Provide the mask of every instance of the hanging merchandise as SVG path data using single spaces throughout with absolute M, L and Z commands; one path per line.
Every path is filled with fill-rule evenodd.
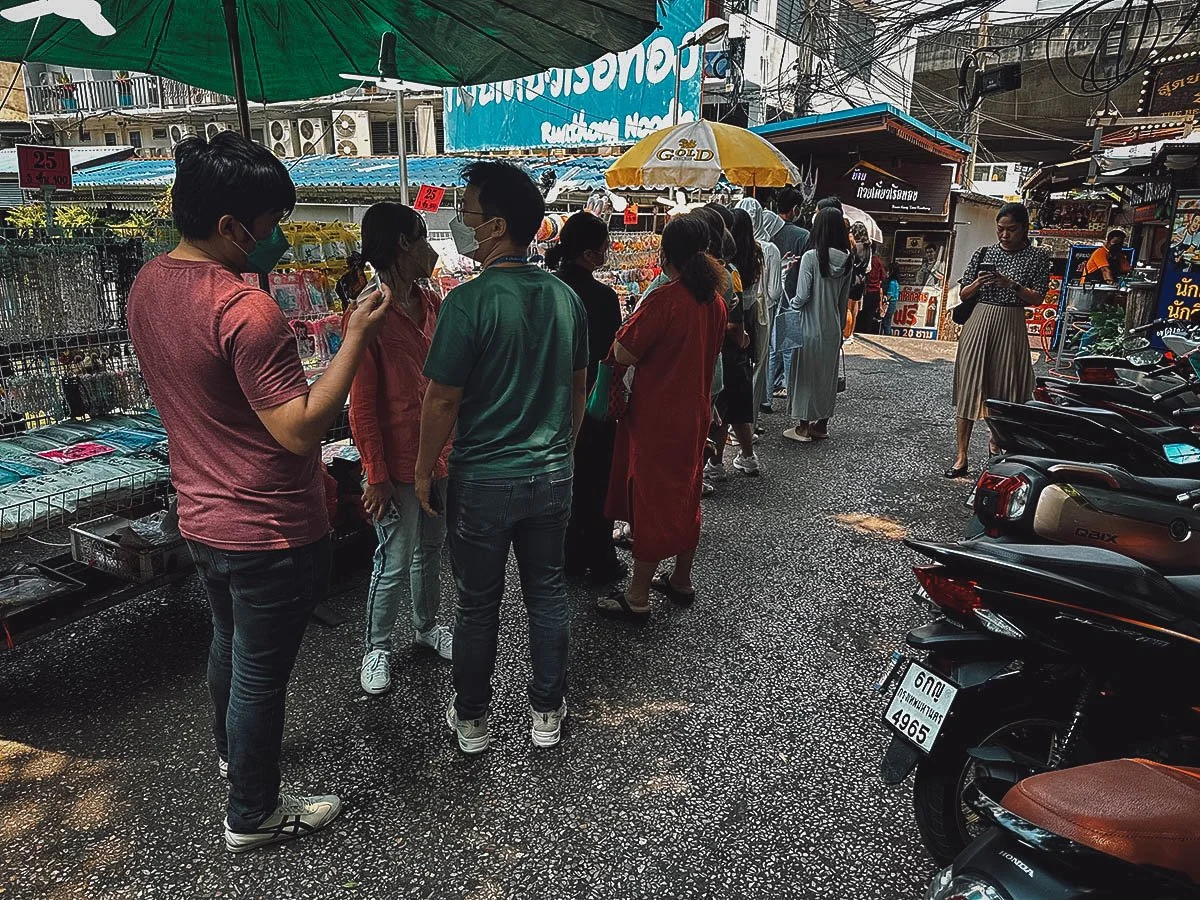
M 612 235 L 606 267 L 595 272 L 596 279 L 613 287 L 621 301 L 626 314 L 630 313 L 641 295 L 661 272 L 659 261 L 660 235 L 652 232 L 620 232 Z

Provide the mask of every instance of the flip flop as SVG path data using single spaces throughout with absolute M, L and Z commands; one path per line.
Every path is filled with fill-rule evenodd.
M 607 594 L 603 599 L 610 600 L 617 604 L 618 609 L 604 606 L 598 601 L 596 605 L 597 613 L 606 618 L 630 622 L 636 624 L 644 624 L 650 619 L 650 609 L 636 610 L 629 605 L 623 589 L 615 589 Z
M 665 596 L 672 602 L 680 606 L 689 607 L 696 601 L 696 591 L 686 592 L 678 590 L 671 584 L 668 575 L 660 574 L 655 576 L 650 585 L 651 589 Z

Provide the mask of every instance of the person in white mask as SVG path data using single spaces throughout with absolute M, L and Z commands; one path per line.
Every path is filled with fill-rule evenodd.
M 433 501 L 432 483 L 438 456 L 455 428 L 446 513 L 452 563 L 459 594 L 453 649 L 454 695 L 446 710 L 446 720 L 464 753 L 482 753 L 490 743 L 489 711 L 509 548 L 515 549 L 529 622 L 532 675 L 529 690 L 533 745 L 545 748 L 559 743 L 564 717 L 569 625 L 565 576 L 565 539 L 572 499 L 572 447 L 584 414 L 589 350 L 586 311 L 576 294 L 562 280 L 529 262 L 528 249 L 546 212 L 542 195 L 524 170 L 506 162 L 490 161 L 471 164 L 463 172 L 467 187 L 451 231 L 458 251 L 485 266 L 480 276 L 450 292 L 444 301 L 423 372 L 431 380 L 422 407 L 419 451 L 415 469 L 415 492 L 427 515 L 443 514 Z
M 759 297 L 754 317 L 756 332 L 753 389 L 756 423 L 758 414 L 772 409 L 768 392 L 770 381 L 771 331 L 779 305 L 784 293 L 782 254 L 771 238 L 786 224 L 775 213 L 765 210 L 754 197 L 746 197 L 738 203 L 737 208 L 749 214 L 753 225 L 754 235 L 763 256 L 762 275 L 757 285 Z

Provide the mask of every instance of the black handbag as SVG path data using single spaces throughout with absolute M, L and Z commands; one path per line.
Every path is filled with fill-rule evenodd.
M 978 292 L 974 297 L 969 300 L 962 301 L 951 310 L 951 317 L 955 324 L 961 326 L 965 325 L 979 302 Z M 985 248 L 980 264 L 986 262 L 990 248 Z

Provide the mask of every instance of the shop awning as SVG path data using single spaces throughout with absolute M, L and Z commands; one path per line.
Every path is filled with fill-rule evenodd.
M 350 157 L 331 155 L 284 160 L 298 189 L 325 189 L 382 188 L 394 187 L 398 182 L 398 162 L 394 156 Z M 143 160 L 137 159 L 98 166 L 76 176 L 75 186 L 91 188 L 164 188 L 173 182 L 175 171 L 174 160 Z M 560 192 L 585 192 L 606 189 L 604 174 L 612 162 L 612 157 L 580 156 L 549 160 L 544 157 L 506 158 L 523 166 L 537 182 L 548 172 L 553 172 Z M 445 188 L 462 187 L 461 171 L 473 159 L 462 157 L 439 156 L 409 158 L 408 171 L 411 186 L 425 184 Z
M 105 146 L 92 147 L 71 147 L 70 152 L 72 168 L 76 171 L 128 158 L 135 151 L 132 146 Z M 15 148 L 0 150 L 0 176 L 18 174 L 17 153 Z
M 870 106 L 797 118 L 755 127 L 751 129 L 789 153 L 822 156 L 857 152 L 865 156 L 907 159 L 928 159 L 931 155 L 952 162 L 963 162 L 970 153 L 969 145 L 938 130 L 890 104 L 876 104 Z
M 1193 132 L 1190 136 L 1108 148 L 1095 158 L 1101 175 L 1117 175 L 1166 163 L 1171 168 L 1169 157 L 1176 156 L 1185 159 L 1190 156 L 1194 159 L 1200 157 L 1200 132 Z

